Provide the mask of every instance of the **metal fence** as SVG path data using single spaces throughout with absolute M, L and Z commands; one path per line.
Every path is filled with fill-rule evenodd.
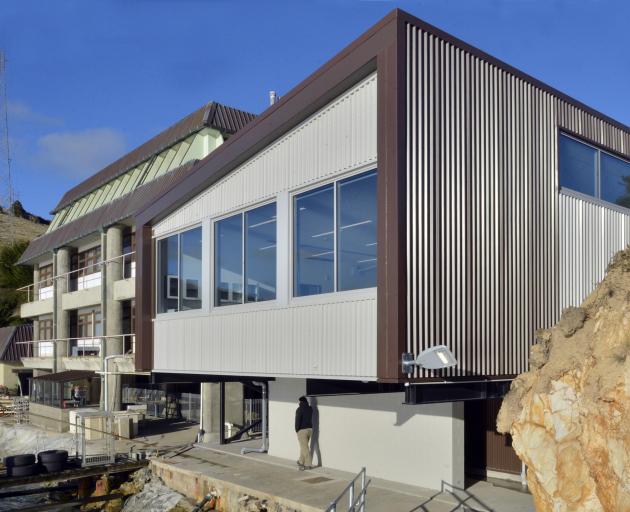
M 262 425 L 260 421 L 262 418 L 262 411 L 263 403 L 262 399 L 244 399 L 244 428 L 257 422 L 259 422 L 249 432 L 253 434 L 262 434 Z
M 74 439 L 76 455 L 80 459 L 82 467 L 115 463 L 116 457 L 116 440 L 114 430 L 114 418 L 112 414 L 99 413 L 76 414 L 72 428 L 74 432 Z M 88 438 L 92 441 L 99 441 L 96 443 L 91 443 L 92 449 L 88 452 L 86 441 Z M 92 425 L 88 426 L 86 425 L 88 417 L 92 419 Z
M 366 509 L 366 503 L 367 487 L 370 482 L 366 476 L 366 469 L 364 466 L 359 473 L 353 478 L 338 497 L 327 507 L 326 512 L 364 512 Z M 343 503 L 347 500 L 347 505 Z
M 125 387 L 122 391 L 122 401 L 125 403 L 147 405 L 147 415 L 158 418 L 181 418 L 185 420 L 198 423 L 200 420 L 200 406 L 201 400 L 199 394 L 191 393 L 167 393 L 161 389 L 147 388 Z

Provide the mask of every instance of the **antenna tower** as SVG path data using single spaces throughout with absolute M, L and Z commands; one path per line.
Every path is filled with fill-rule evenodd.
M 14 202 L 14 190 L 12 181 L 11 164 L 11 156 L 9 140 L 8 107 L 6 77 L 6 60 L 4 51 L 0 48 L 0 183 L 1 188 L 0 195 L 0 205 L 9 211 Z

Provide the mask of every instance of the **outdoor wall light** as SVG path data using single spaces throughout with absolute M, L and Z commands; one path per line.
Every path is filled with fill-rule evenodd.
M 403 373 L 409 374 L 413 373 L 414 366 L 418 366 L 426 369 L 433 370 L 443 369 L 452 367 L 457 364 L 457 360 L 449 349 L 444 345 L 438 345 L 422 351 L 417 357 L 410 353 L 402 353 L 402 369 Z

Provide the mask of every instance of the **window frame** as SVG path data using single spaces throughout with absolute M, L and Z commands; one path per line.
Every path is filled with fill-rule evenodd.
M 368 172 L 375 171 L 377 178 L 377 195 L 378 193 L 378 162 L 369 162 L 371 163 L 356 168 L 351 171 L 326 178 L 290 191 L 288 207 L 289 250 L 288 257 L 289 261 L 288 292 L 289 303 L 302 304 L 339 302 L 367 297 L 372 297 L 378 286 L 378 281 L 375 286 L 348 290 L 338 290 L 338 255 L 338 234 L 337 215 L 338 211 L 337 190 L 337 183 Z M 298 296 L 295 292 L 295 215 L 294 208 L 296 196 L 300 195 L 311 190 L 315 190 L 330 184 L 333 184 L 333 199 L 334 205 L 333 209 L 334 233 L 334 267 L 333 271 L 334 283 L 334 290 L 326 293 Z
M 626 207 L 602 198 L 601 195 L 601 157 L 602 153 L 622 161 L 630 165 L 630 158 L 621 154 L 598 143 L 566 130 L 561 129 L 558 131 L 557 146 L 557 168 L 558 190 L 564 193 L 591 201 L 609 208 L 620 209 L 622 213 L 628 213 L 630 209 Z M 560 168 L 561 164 L 560 145 L 560 137 L 565 137 L 589 147 L 593 149 L 597 152 L 594 177 L 595 181 L 595 195 L 584 193 L 562 185 L 560 181 Z
M 155 256 L 153 281 L 154 287 L 154 314 L 156 318 L 158 317 L 165 318 L 176 314 L 178 318 L 191 315 L 195 316 L 207 311 L 206 298 L 203 288 L 204 282 L 204 269 L 206 265 L 204 257 L 204 251 L 207 244 L 204 238 L 205 230 L 203 220 L 169 233 L 153 238 Z M 180 285 L 181 263 L 181 234 L 185 232 L 193 230 L 198 228 L 201 230 L 201 243 L 202 247 L 201 260 L 201 293 L 199 294 L 201 303 L 201 307 L 196 309 L 191 309 L 181 310 L 181 303 Z M 160 268 L 159 242 L 173 236 L 177 236 L 177 276 L 171 274 L 167 274 L 168 277 L 177 277 L 178 284 L 178 307 L 177 311 L 163 312 L 158 311 L 160 299 L 158 295 L 159 290 Z
M 238 308 L 265 308 L 278 304 L 280 295 L 279 284 L 280 280 L 278 270 L 280 233 L 278 229 L 280 212 L 280 203 L 278 195 L 274 196 L 261 201 L 216 217 L 210 218 L 210 279 L 211 287 L 210 292 L 211 312 L 217 313 L 229 310 L 233 311 Z M 255 302 L 248 302 L 245 300 L 246 294 L 246 279 L 245 266 L 246 260 L 245 228 L 246 224 L 245 215 L 248 212 L 274 203 L 276 208 L 276 279 L 275 298 L 270 300 Z M 218 305 L 216 299 L 215 281 L 216 275 L 216 226 L 218 222 L 237 215 L 241 215 L 241 251 L 243 288 L 242 291 L 242 302 L 235 304 Z

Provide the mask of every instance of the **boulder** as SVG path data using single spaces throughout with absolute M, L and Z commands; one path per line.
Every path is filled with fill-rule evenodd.
M 528 483 L 538 511 L 569 512 L 630 511 L 630 247 L 615 256 L 604 279 L 579 308 L 567 308 L 556 326 L 539 334 L 530 354 L 530 370 L 516 378 L 504 400 L 497 421 L 497 431 L 511 434 L 515 451 L 528 467 Z

